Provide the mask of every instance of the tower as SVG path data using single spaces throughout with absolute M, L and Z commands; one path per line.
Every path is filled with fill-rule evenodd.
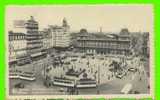
M 65 32 L 69 31 L 70 27 L 67 22 L 66 18 L 64 16 L 62 23 L 62 27 L 63 27 Z
M 68 24 L 65 17 L 63 20 L 62 26 L 64 27 L 68 27 Z
M 43 45 L 42 42 L 41 38 L 41 34 L 39 34 L 39 30 L 38 23 L 34 18 L 32 15 L 28 21 L 27 19 L 26 26 L 27 34 L 26 38 L 27 42 L 27 53 L 34 59 L 40 59 L 36 56 L 40 56 L 41 54 L 41 49 Z
M 100 27 L 100 33 L 102 33 L 102 27 Z

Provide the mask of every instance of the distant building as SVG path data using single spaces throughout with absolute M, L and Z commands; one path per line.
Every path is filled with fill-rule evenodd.
M 81 52 L 95 54 L 108 54 L 125 55 L 130 55 L 131 53 L 131 42 L 130 35 L 128 31 L 129 30 L 125 30 L 125 33 L 123 33 L 124 31 L 122 28 L 122 32 L 121 30 L 120 34 L 106 34 L 90 33 L 79 33 L 78 37 L 77 35 L 77 40 L 76 49 Z
M 42 49 L 43 51 L 47 51 L 52 48 L 52 40 L 51 31 L 50 33 L 49 29 L 45 29 L 42 31 L 40 31 L 40 33 L 42 36 L 43 48 Z
M 142 55 L 147 56 L 149 56 L 149 32 L 132 32 L 131 35 L 131 42 L 132 50 L 133 50 L 135 55 L 140 56 L 140 55 L 144 56 Z
M 149 32 L 145 32 L 143 33 L 143 37 L 142 50 L 142 54 L 145 56 L 149 57 Z
M 52 25 L 49 26 L 49 30 L 51 33 L 52 40 L 52 44 L 51 44 L 53 48 L 66 48 L 70 46 L 70 41 L 71 43 L 70 39 L 70 35 L 69 30 L 70 32 L 70 27 L 67 22 L 65 18 L 64 17 L 62 24 L 62 26 Z
M 19 62 L 23 62 L 21 61 L 25 59 L 27 60 L 29 56 L 28 56 L 26 51 L 27 49 L 27 47 L 26 34 L 22 33 L 16 33 L 12 31 L 10 31 L 8 37 L 9 35 L 9 62 L 10 66 L 12 64 L 17 64 Z

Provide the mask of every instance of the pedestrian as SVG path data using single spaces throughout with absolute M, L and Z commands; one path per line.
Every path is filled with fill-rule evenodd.
M 97 90 L 97 94 L 101 93 L 99 92 L 101 91 Z
M 141 76 L 139 80 L 141 81 L 141 79 L 142 81 Z

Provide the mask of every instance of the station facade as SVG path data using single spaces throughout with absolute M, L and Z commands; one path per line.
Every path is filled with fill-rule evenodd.
M 126 55 L 130 55 L 131 53 L 131 38 L 129 32 L 127 34 L 125 33 L 126 34 L 121 33 L 117 34 L 105 34 L 107 35 L 103 34 L 99 33 L 99 34 L 86 33 L 80 34 L 78 35 L 77 40 L 76 49 L 80 52 L 92 54 L 104 54 L 102 55 L 109 54 Z

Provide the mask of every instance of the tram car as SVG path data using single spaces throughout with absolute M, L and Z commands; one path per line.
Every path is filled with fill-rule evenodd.
M 53 85 L 61 86 L 66 87 L 75 87 L 75 81 L 70 79 L 64 78 L 62 78 L 54 77 Z
M 22 72 L 24 73 L 20 74 L 19 78 L 24 80 L 33 81 L 36 79 L 35 74 L 32 72 Z
M 9 70 L 9 78 L 14 79 L 18 79 L 21 72 L 22 71 L 14 70 Z
M 81 79 L 77 81 L 77 83 L 76 87 L 79 88 L 96 88 L 97 87 L 97 83 L 96 80 L 90 79 Z

